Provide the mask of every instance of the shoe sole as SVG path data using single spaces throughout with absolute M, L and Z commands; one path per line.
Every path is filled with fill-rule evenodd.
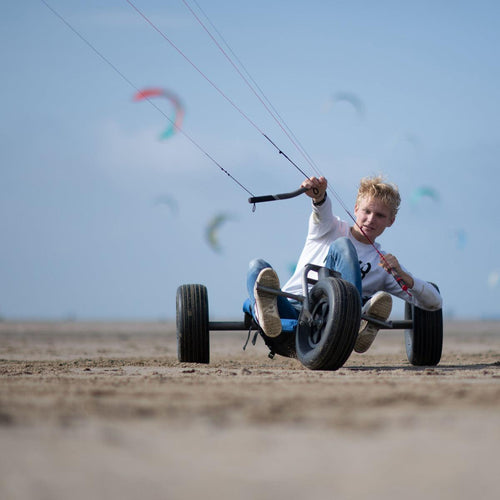
M 277 296 L 273 294 L 257 289 L 257 285 L 280 290 L 280 284 L 279 279 L 275 271 L 269 267 L 261 271 L 256 281 L 256 286 L 254 291 L 259 319 L 259 325 L 268 337 L 276 337 L 282 332 L 282 326 L 277 307 Z
M 364 326 L 365 330 L 359 333 L 354 348 L 355 352 L 360 353 L 365 353 L 369 349 L 376 337 L 378 330 L 373 327 L 369 326 Z M 368 321 L 362 320 L 366 323 Z
M 360 328 L 360 332 L 356 341 L 354 349 L 356 353 L 364 353 L 370 348 L 380 328 L 369 324 L 368 320 L 362 320 Z M 370 316 L 383 321 L 386 321 L 390 314 L 392 309 L 392 297 L 389 295 L 381 295 L 380 298 L 373 303 L 370 309 Z

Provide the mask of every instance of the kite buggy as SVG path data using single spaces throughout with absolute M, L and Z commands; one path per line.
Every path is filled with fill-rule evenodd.
M 282 320 L 282 334 L 273 338 L 266 335 L 252 317 L 249 299 L 243 304 L 244 320 L 239 322 L 214 322 L 209 320 L 209 309 L 207 288 L 200 284 L 185 284 L 178 287 L 176 301 L 176 317 L 178 358 L 180 362 L 210 363 L 210 331 L 236 331 L 247 330 L 250 334 L 253 330 L 263 338 L 270 351 L 269 355 L 272 359 L 276 354 L 297 359 L 306 367 L 313 370 L 336 370 L 342 367 L 352 353 L 357 336 L 361 319 L 374 323 L 382 330 L 405 329 L 406 352 L 409 362 L 416 366 L 436 366 L 441 358 L 443 338 L 442 310 L 426 311 L 410 303 L 405 303 L 405 319 L 397 321 L 382 321 L 362 314 L 359 294 L 353 285 L 339 277 L 335 271 L 308 264 L 303 271 L 304 292 L 302 296 L 296 295 L 292 297 L 303 304 L 299 320 Z M 264 291 L 278 295 L 291 296 L 279 290 L 268 288 Z M 313 270 L 317 273 L 317 279 L 310 278 Z
M 282 331 L 277 337 L 268 337 L 253 318 L 249 299 L 243 303 L 244 321 L 234 322 L 226 321 L 218 322 L 210 321 L 207 287 L 200 284 L 186 284 L 178 287 L 176 301 L 176 317 L 178 357 L 180 362 L 210 363 L 210 331 L 248 331 L 249 337 L 254 330 L 255 338 L 260 335 L 270 350 L 269 355 L 272 359 L 276 354 L 297 359 L 306 367 L 313 370 L 337 370 L 345 364 L 354 349 L 361 321 L 363 320 L 376 325 L 379 330 L 404 330 L 407 358 L 413 366 L 436 366 L 441 359 L 443 340 L 443 327 L 442 310 L 424 310 L 409 302 L 405 302 L 405 320 L 383 321 L 362 313 L 361 300 L 357 288 L 330 268 L 309 264 L 302 270 L 302 294 L 296 296 L 278 289 L 259 286 L 266 293 L 286 297 L 301 303 L 301 311 L 298 319 L 281 319 Z M 284 199 L 303 193 L 302 189 L 297 192 L 249 199 L 254 202 Z

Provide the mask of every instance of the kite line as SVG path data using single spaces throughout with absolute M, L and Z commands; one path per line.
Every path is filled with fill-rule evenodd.
M 196 0 L 193 1 L 204 16 L 209 24 L 238 63 L 242 69 L 242 71 L 224 49 L 200 18 L 194 11 L 186 0 L 181 0 L 184 4 L 239 75 L 296 148 L 318 176 L 322 176 L 321 172 L 309 154 L 305 150 L 291 130 L 277 111 L 267 98 L 262 90 L 249 73 L 241 61 L 234 52 Z M 375 244 L 359 224 L 338 193 L 327 183 L 327 190 L 333 194 L 335 198 L 369 243 L 375 250 L 383 262 L 387 264 L 385 257 Z M 250 202 L 255 202 L 286 199 L 306 191 L 301 189 L 289 194 L 263 196 L 249 199 Z M 296 163 L 273 142 L 265 133 L 261 132 L 264 137 L 272 144 L 285 159 L 307 178 L 311 178 Z M 390 269 L 390 273 L 404 292 L 411 296 L 407 285 L 392 267 L 386 266 Z M 134 9 L 140 12 L 130 0 L 126 0 Z M 140 15 L 147 19 L 142 13 Z M 246 78 L 243 72 L 248 76 Z
M 313 169 L 317 175 L 321 175 L 320 171 L 282 119 L 257 85 L 253 87 L 237 66 L 185 0 L 181 0 L 186 6 L 212 39 L 217 46 L 256 96 L 264 107 L 277 123 L 292 143 Z M 180 50 L 131 0 L 126 0 L 128 4 L 184 58 L 222 97 L 268 141 L 276 148 L 278 152 L 306 178 L 311 178 L 259 128 L 253 120 L 239 107 Z M 40 1 L 97 55 L 107 64 L 127 83 L 139 93 L 141 92 L 138 87 L 60 14 L 44 0 Z M 246 187 L 233 176 L 188 134 L 154 103 L 145 95 L 146 100 L 172 124 L 175 129 L 179 132 L 223 172 L 252 197 L 255 197 Z M 384 255 L 377 249 L 374 243 L 365 233 L 341 198 L 332 186 L 328 185 L 327 190 L 331 192 L 347 214 L 379 255 L 384 262 L 386 262 Z M 396 274 L 395 270 L 391 268 L 391 273 L 401 288 L 409 294 L 407 284 Z M 255 88 L 259 89 L 264 98 L 257 93 Z M 285 197 L 280 198 L 275 195 L 274 199 L 286 199 Z M 228 47 L 227 42 L 223 41 Z M 250 77 L 253 83 L 255 81 Z M 204 12 L 205 17 L 208 18 Z
M 318 176 L 322 175 L 315 163 L 310 156 L 301 145 L 284 121 L 276 111 L 257 84 L 252 85 L 249 81 L 255 82 L 250 76 L 246 78 L 228 54 L 217 41 L 210 31 L 185 0 L 182 0 L 186 6 L 217 46 L 226 58 L 272 117 Z M 278 152 L 306 178 L 311 178 L 288 155 L 271 140 L 267 134 L 263 132 L 251 118 L 208 77 L 182 50 L 140 9 L 130 0 L 125 0 L 145 21 L 149 25 L 201 75 L 217 92 L 275 148 Z M 351 218 L 355 221 L 347 206 L 332 186 L 328 185 L 328 189 L 338 202 Z M 225 40 L 224 43 L 232 54 L 234 53 Z M 249 75 L 248 70 L 242 70 Z M 260 91 L 261 95 L 255 90 L 256 88 Z M 209 19 L 205 12 L 204 16 Z M 214 24 L 209 21 L 212 26 Z
M 180 133 L 194 146 L 232 180 L 251 196 L 255 195 L 248 189 L 228 171 L 196 141 L 177 123 L 173 120 L 158 106 L 151 100 L 149 96 L 142 91 L 115 65 L 72 25 L 56 10 L 44 0 L 39 0 L 62 22 L 102 60 L 110 67 L 130 86 L 136 91 L 138 95 L 145 100 L 173 125 L 172 126 Z
M 194 70 L 214 88 L 237 112 L 278 150 L 279 154 L 283 155 L 301 174 L 308 178 L 310 177 L 277 146 L 248 115 L 211 79 L 152 21 L 149 17 L 130 0 L 125 0 L 131 7 L 134 10 L 187 62 L 192 66 Z M 302 152 L 300 147 L 287 131 L 254 89 L 239 69 L 212 35 L 188 4 L 184 1 L 186 6 L 200 23 L 228 60 L 267 110 L 276 121 L 298 150 Z M 306 155 L 302 153 L 305 158 L 310 162 Z

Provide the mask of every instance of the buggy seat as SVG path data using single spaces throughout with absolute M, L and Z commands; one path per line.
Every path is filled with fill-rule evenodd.
M 282 333 L 286 332 L 290 333 L 295 332 L 298 322 L 298 319 L 289 319 L 281 318 L 282 329 Z M 243 305 L 243 309 L 244 313 L 249 315 L 253 319 L 252 309 L 250 299 L 247 298 Z M 254 320 L 255 324 L 257 322 Z

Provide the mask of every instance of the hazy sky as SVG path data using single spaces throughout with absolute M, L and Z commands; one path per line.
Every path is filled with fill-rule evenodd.
M 106 59 L 107 63 L 39 0 L 5 3 L 0 21 L 1 72 L 0 195 L 0 314 L 1 318 L 174 319 L 176 287 L 187 282 L 207 285 L 212 319 L 238 319 L 246 295 L 245 278 L 248 263 L 254 256 L 269 259 L 285 282 L 303 246 L 310 209 L 308 197 L 260 205 L 253 214 L 245 191 L 220 170 L 211 157 L 255 195 L 295 190 L 303 177 L 262 135 L 263 131 L 309 175 L 314 173 L 181 0 L 137 0 L 133 3 L 198 67 L 198 71 L 125 1 L 47 1 Z M 395 254 L 412 273 L 440 285 L 446 317 L 468 318 L 498 317 L 500 304 L 498 214 L 500 139 L 499 2 L 493 1 L 232 1 L 197 1 L 342 199 L 352 209 L 361 176 L 383 173 L 400 187 L 403 203 L 396 222 L 379 240 L 385 250 Z M 184 129 L 196 145 L 179 133 L 161 141 L 160 134 L 169 126 L 165 116 L 146 101 L 132 101 L 136 88 L 161 87 L 176 93 L 185 105 Z M 209 246 L 204 233 L 211 219 L 221 213 L 229 216 L 218 232 L 219 253 Z M 431 187 L 439 198 L 413 196 L 420 187 Z M 200 73 L 210 79 L 249 119 L 228 103 Z M 169 101 L 157 98 L 153 102 L 170 116 Z M 340 204 L 333 202 L 336 214 L 348 218 Z M 334 98 L 351 94 L 355 101 Z M 202 16 L 195 2 L 188 3 Z

